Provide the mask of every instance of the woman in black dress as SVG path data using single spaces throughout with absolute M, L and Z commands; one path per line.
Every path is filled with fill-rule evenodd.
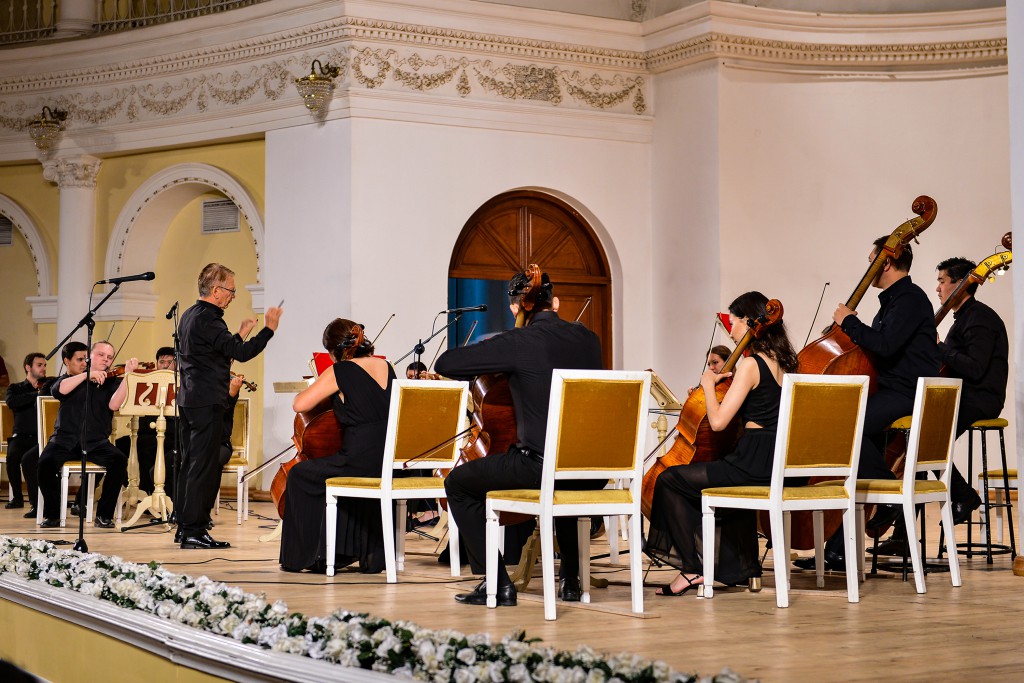
M 362 325 L 336 318 L 323 332 L 323 345 L 335 362 L 331 370 L 325 372 L 308 388 L 296 396 L 292 406 L 296 412 L 308 411 L 330 397 L 336 417 L 344 427 L 343 444 L 340 452 L 330 456 L 298 463 L 290 470 L 287 480 L 280 558 L 281 568 L 287 571 L 324 571 L 326 564 L 325 515 L 325 481 L 332 477 L 380 477 L 394 371 L 387 361 L 372 356 L 373 345 L 364 338 Z M 335 566 L 341 567 L 357 562 L 361 572 L 377 573 L 384 570 L 383 538 L 379 501 L 339 497 Z
M 750 343 L 752 355 L 737 366 L 731 386 L 719 405 L 715 393 L 715 384 L 733 373 L 718 374 L 710 368 L 702 375 L 701 384 L 706 398 L 708 423 L 714 431 L 724 430 L 738 413 L 744 429 L 734 452 L 718 460 L 667 468 L 657 479 L 653 498 L 648 541 L 644 552 L 680 570 L 680 575 L 658 591 L 658 595 L 680 595 L 703 582 L 701 493 L 704 488 L 723 486 L 768 485 L 771 477 L 783 373 L 797 370 L 796 354 L 788 339 L 784 325 L 780 323 L 767 327 L 761 338 Z M 749 510 L 720 510 L 715 512 L 718 547 L 715 577 L 724 584 L 738 584 L 761 575 L 758 553 L 756 513 Z M 731 336 L 738 341 L 746 334 L 748 318 L 764 317 L 767 298 L 759 292 L 747 292 L 730 304 Z

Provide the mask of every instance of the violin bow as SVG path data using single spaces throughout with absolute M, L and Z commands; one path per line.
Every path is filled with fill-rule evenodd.
M 444 335 L 441 340 L 433 357 L 430 364 L 428 366 L 428 372 L 432 368 L 439 354 L 441 349 L 444 345 L 448 335 Z
M 114 366 L 116 359 L 119 354 L 121 350 L 127 342 L 140 318 L 141 317 L 137 317 L 120 345 L 115 352 L 114 358 L 111 361 L 110 365 L 111 369 Z M 111 333 L 113 329 L 113 325 L 111 331 Z
M 395 313 L 392 313 L 384 324 L 381 329 L 377 334 L 371 341 L 371 345 L 375 345 L 377 341 L 391 321 L 396 315 Z
M 470 426 L 453 436 L 446 439 L 440 443 L 413 457 L 406 460 L 403 464 L 402 470 L 409 468 L 409 463 L 423 459 L 433 453 L 450 445 L 457 440 L 468 433 L 472 432 L 473 427 Z
M 257 467 L 246 473 L 240 480 L 244 483 L 265 469 L 271 464 L 275 462 L 295 447 L 294 442 L 270 458 L 266 460 Z
M 708 345 L 703 357 L 704 359 L 700 373 L 702 375 L 707 362 L 707 359 L 714 344 L 714 339 L 717 327 L 721 323 L 717 312 L 714 315 L 714 320 L 711 337 Z M 659 444 L 659 449 L 662 444 Z
M 804 346 L 806 346 L 809 340 L 809 337 L 813 329 L 823 301 L 823 297 L 826 290 L 829 285 L 830 287 L 830 282 L 827 281 L 824 285 L 820 296 L 818 305 L 816 309 L 809 328 L 807 335 L 805 339 Z
M 466 347 L 468 343 L 472 336 L 478 324 L 479 320 L 474 320 L 468 334 L 466 336 L 461 346 Z
M 583 306 L 574 321 L 575 322 L 579 322 L 583 314 L 592 301 L 593 296 L 588 296 Z

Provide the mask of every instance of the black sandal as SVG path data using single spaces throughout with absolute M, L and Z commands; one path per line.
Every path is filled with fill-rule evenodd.
M 688 584 L 676 593 L 671 590 L 671 583 L 663 585 L 660 589 L 661 592 L 656 592 L 655 594 L 660 596 L 671 597 L 682 596 L 692 589 L 696 588 L 703 585 L 703 580 L 699 583 L 694 582 L 697 577 L 692 580 L 684 574 L 680 574 Z

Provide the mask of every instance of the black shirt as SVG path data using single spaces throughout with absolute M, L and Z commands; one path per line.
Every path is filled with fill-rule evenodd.
M 86 448 L 94 447 L 98 444 L 108 440 L 112 429 L 113 412 L 108 404 L 121 383 L 122 378 L 108 378 L 100 385 L 93 382 L 89 388 L 89 405 L 87 410 L 85 403 L 87 379 L 81 383 L 66 395 L 60 392 L 62 382 L 70 376 L 65 374 L 58 377 L 51 386 L 51 395 L 61 401 L 56 421 L 54 433 L 49 441 L 69 447 L 80 443 L 80 439 L 83 420 L 87 420 Z
M 851 314 L 843 320 L 842 328 L 852 341 L 873 354 L 874 365 L 878 373 L 878 388 L 891 390 L 913 398 L 918 378 L 937 376 L 940 366 L 936 328 L 931 303 L 926 293 L 907 276 L 898 280 L 879 294 L 880 308 L 870 327 Z
M 473 345 L 449 350 L 437 359 L 435 367 L 440 374 L 456 379 L 470 379 L 480 374 L 507 373 L 516 416 L 518 443 L 538 453 L 543 453 L 553 369 L 599 369 L 602 365 L 600 342 L 597 336 L 582 324 L 563 321 L 553 311 L 539 311 L 527 327 L 517 328 Z
M 230 376 L 230 363 L 232 359 L 244 362 L 256 357 L 264 348 L 274 333 L 266 326 L 246 342 L 239 335 L 230 333 L 223 319 L 223 310 L 214 304 L 200 300 L 183 313 L 179 326 L 179 369 L 180 385 L 176 403 L 180 407 L 193 408 L 217 405 L 226 406 Z
M 982 410 L 991 418 L 998 417 L 1004 407 L 1008 370 L 1008 340 L 1005 324 L 993 309 L 971 296 L 954 313 L 954 323 L 943 341 L 938 346 L 942 361 L 947 367 L 949 376 L 963 379 L 961 404 L 970 404 Z
M 38 431 L 37 424 L 37 397 L 41 395 L 45 396 L 49 395 L 52 378 L 45 378 L 37 390 L 27 379 L 21 382 L 9 386 L 6 395 L 6 402 L 14 416 L 13 435 L 24 436 L 36 436 Z

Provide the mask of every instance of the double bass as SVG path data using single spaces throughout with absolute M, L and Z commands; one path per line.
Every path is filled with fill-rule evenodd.
M 877 391 L 877 372 L 869 354 L 853 342 L 843 330 L 833 322 L 825 330 L 822 336 L 804 347 L 798 354 L 798 372 L 803 374 L 866 375 L 870 378 L 869 393 Z M 866 272 L 847 301 L 846 306 L 854 311 L 871 285 L 879 275 L 888 259 L 898 259 L 911 240 L 917 241 L 917 237 L 933 223 L 937 214 L 937 203 L 931 198 L 922 194 L 913 201 L 912 210 L 917 216 L 904 222 L 895 229 L 875 256 Z M 791 515 L 791 548 L 805 550 L 814 548 L 813 518 L 810 512 L 796 512 Z M 842 522 L 842 513 L 835 511 L 824 513 L 825 539 L 834 534 Z
M 703 388 L 698 386 L 687 398 L 683 405 L 677 422 L 675 440 L 670 450 L 647 467 L 642 484 L 641 507 L 644 515 L 650 518 L 656 479 L 668 467 L 718 459 L 732 452 L 740 436 L 741 425 L 738 414 L 722 431 L 713 431 L 707 419 L 707 403 Z M 767 302 L 765 315 L 748 321 L 748 330 L 722 368 L 720 375 L 732 371 L 753 339 L 760 338 L 766 329 L 782 320 L 784 311 L 780 301 L 772 299 Z M 717 400 L 721 402 L 732 383 L 731 376 L 717 383 L 715 388 Z M 655 457 L 656 449 L 647 459 Z

